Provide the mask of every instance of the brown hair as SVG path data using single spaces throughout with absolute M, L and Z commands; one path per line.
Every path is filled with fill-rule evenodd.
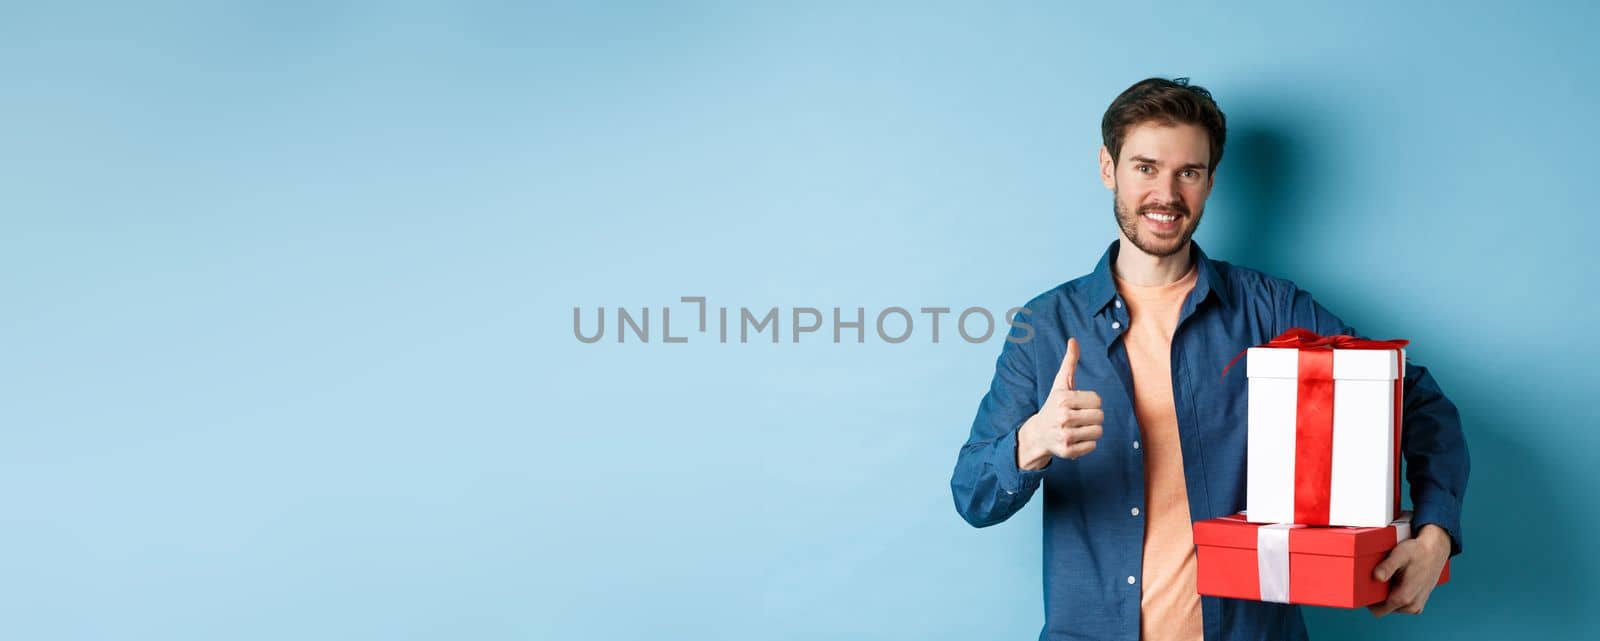
M 1150 78 L 1137 82 L 1119 95 L 1109 106 L 1102 119 L 1102 135 L 1104 144 L 1116 163 L 1128 129 L 1134 125 L 1153 121 L 1165 125 L 1189 124 L 1201 127 L 1208 133 L 1211 147 L 1209 171 L 1214 172 L 1221 159 L 1226 135 L 1226 123 L 1224 114 L 1218 107 L 1209 91 L 1202 87 L 1189 84 L 1189 79 L 1185 77 L 1170 80 L 1162 78 Z

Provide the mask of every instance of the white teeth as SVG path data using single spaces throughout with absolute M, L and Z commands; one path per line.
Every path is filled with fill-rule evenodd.
M 1165 215 L 1153 213 L 1146 213 L 1144 215 L 1157 221 L 1165 223 L 1176 220 L 1176 216 Z

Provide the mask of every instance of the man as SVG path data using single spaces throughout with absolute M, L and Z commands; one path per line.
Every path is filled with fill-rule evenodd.
M 1235 513 L 1245 507 L 1246 379 L 1239 371 L 1224 379 L 1220 371 L 1239 352 L 1297 326 L 1325 335 L 1357 333 L 1289 281 L 1207 257 L 1191 238 L 1200 222 L 1225 142 L 1225 118 L 1207 91 L 1186 81 L 1152 78 L 1135 84 L 1113 100 L 1102 121 L 1101 180 L 1111 190 L 1119 233 L 1092 273 L 1055 287 L 1030 301 L 1016 320 L 1031 324 L 1036 333 L 1028 342 L 1006 342 L 950 481 L 957 510 L 975 528 L 1009 519 L 1043 486 L 1045 624 L 1040 639 L 1148 639 L 1153 640 L 1304 639 L 1307 635 L 1298 606 L 1198 596 L 1192 522 Z M 1460 513 L 1470 463 L 1457 411 L 1425 368 L 1410 362 L 1405 369 L 1402 450 L 1406 459 L 1417 535 L 1394 549 L 1375 571 L 1375 578 L 1392 582 L 1390 599 L 1370 608 L 1375 615 L 1421 612 L 1448 557 L 1461 551 Z

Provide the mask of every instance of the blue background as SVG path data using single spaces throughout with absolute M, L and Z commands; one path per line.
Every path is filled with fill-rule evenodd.
M 526 6 L 521 3 L 8 3 L 0 17 L 0 178 L 5 232 L 0 235 L 0 636 L 18 639 L 1026 639 L 1042 625 L 1038 504 L 996 528 L 972 530 L 953 511 L 947 480 L 1001 347 L 916 332 L 908 343 L 831 344 L 828 327 L 796 344 L 660 343 L 581 343 L 572 336 L 572 308 L 674 306 L 675 335 L 693 327 L 685 295 L 732 307 L 1009 307 L 1088 270 L 1116 232 L 1095 167 L 1099 116 L 1119 90 L 1147 75 L 1188 76 L 1214 91 L 1230 120 L 1230 142 L 1198 238 L 1212 255 L 1293 279 L 1366 334 L 1409 338 L 1464 414 L 1474 465 L 1465 513 L 1466 551 L 1419 618 L 1311 608 L 1315 638 L 1576 638 L 1591 635 L 1600 573 L 1594 504 L 1596 275 L 1597 13 L 1592 3 L 1277 6 L 1142 3 L 1128 8 L 1025 3 L 884 6 L 707 4 Z

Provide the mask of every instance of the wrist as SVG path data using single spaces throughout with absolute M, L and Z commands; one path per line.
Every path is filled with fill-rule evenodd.
M 1451 539 L 1448 533 L 1441 527 L 1435 524 L 1430 523 L 1424 525 L 1419 529 L 1415 538 L 1428 549 L 1434 552 L 1436 556 L 1448 557 L 1452 547 Z
M 1017 445 L 1016 455 L 1018 468 L 1027 471 L 1037 471 L 1047 467 L 1051 460 L 1051 456 L 1048 450 L 1036 447 L 1034 443 L 1033 434 L 1034 430 L 1033 425 L 1034 421 L 1031 416 L 1018 430 L 1016 441 Z

